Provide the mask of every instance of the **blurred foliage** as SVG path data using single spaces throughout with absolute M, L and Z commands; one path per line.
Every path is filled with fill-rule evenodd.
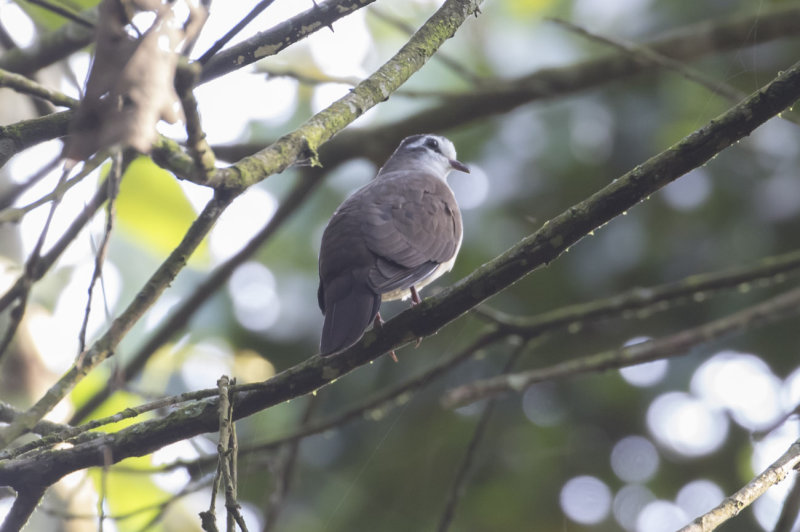
M 43 6 L 36 5 L 32 2 L 25 0 L 15 0 L 15 2 L 21 9 L 25 11 L 38 28 L 45 30 L 53 30 L 61 27 L 64 23 L 64 17 Z M 99 0 L 58 0 L 51 2 L 46 2 L 45 5 L 49 3 L 70 13 L 77 14 L 85 10 L 96 6 L 100 3 Z
M 589 475 L 602 480 L 614 496 L 629 484 L 615 474 L 609 459 L 613 446 L 625 436 L 643 435 L 656 445 L 660 462 L 655 475 L 641 483 L 656 500 L 675 501 L 680 489 L 695 479 L 709 479 L 728 495 L 753 477 L 754 430 L 731 421 L 731 413 L 714 408 L 731 422 L 725 439 L 709 453 L 693 456 L 678 454 L 654 434 L 646 416 L 654 399 L 670 391 L 691 392 L 696 369 L 723 348 L 758 355 L 781 382 L 798 369 L 796 323 L 781 323 L 742 336 L 704 346 L 670 362 L 665 377 L 652 385 L 636 388 L 616 372 L 578 377 L 549 386 L 547 410 L 558 413 L 551 423 L 537 424 L 526 416 L 524 394 L 501 399 L 479 449 L 451 530 L 615 531 L 623 527 L 611 510 L 600 522 L 583 526 L 565 516 L 560 501 L 563 485 L 574 476 Z M 426 290 L 430 293 L 465 276 L 555 216 L 727 109 L 730 103 L 672 72 L 661 71 L 615 82 L 569 98 L 522 106 L 510 113 L 444 132 L 455 142 L 461 159 L 486 172 L 488 184 L 475 177 L 451 176 L 453 187 L 465 198 L 485 185 L 486 195 L 463 213 L 466 237 L 454 271 Z M 529 315 L 618 293 L 623 290 L 679 280 L 691 274 L 735 267 L 797 248 L 800 231 L 800 187 L 797 180 L 800 134 L 796 125 L 775 119 L 704 166 L 596 232 L 558 259 L 487 303 L 506 312 Z M 481 411 L 481 405 L 450 411 L 438 407 L 441 393 L 453 386 L 498 373 L 515 346 L 502 342 L 393 407 L 369 412 L 362 419 L 302 441 L 291 490 L 274 531 L 334 530 L 428 531 L 435 528 Z M 195 315 L 186 333 L 161 349 L 127 391 L 117 392 L 94 416 L 108 415 L 158 395 L 211 386 L 222 371 L 246 381 L 265 378 L 315 353 L 321 321 L 316 301 L 318 243 L 325 223 L 346 195 L 372 177 L 377 169 L 367 161 L 351 161 L 329 171 L 325 182 L 254 258 L 275 276 L 274 294 L 258 312 L 275 312 L 275 319 L 263 329 L 247 329 L 237 314 L 238 299 L 228 284 Z M 610 52 L 541 19 L 547 16 L 563 17 L 600 34 L 636 41 L 691 23 L 767 9 L 782 2 L 704 1 L 510 0 L 484 3 L 481 16 L 469 21 L 440 52 L 490 82 Z M 196 214 L 177 180 L 142 157 L 126 170 L 117 204 L 118 232 L 114 233 L 109 261 L 122 272 L 124 305 L 163 256 L 173 249 Z M 785 289 L 754 287 L 636 319 L 614 320 L 551 336 L 522 356 L 521 369 L 538 367 L 620 346 L 633 337 L 666 335 L 725 315 Z M 467 346 L 487 327 L 476 316 L 468 314 L 415 348 L 400 349 L 398 365 L 384 358 L 319 391 L 314 419 L 335 415 Z M 800 57 L 800 42 L 790 39 L 705 57 L 692 66 L 749 94 Z M 188 296 L 217 258 L 205 243 L 194 269 L 183 273 L 105 368 L 91 374 L 71 395 L 78 406 L 115 373 L 174 303 Z M 431 12 L 432 2 L 375 3 L 383 16 L 367 15 L 364 23 L 372 42 L 361 67 L 369 73 L 407 40 L 408 35 L 385 20 L 388 15 L 417 28 Z M 276 454 L 251 453 L 240 457 L 240 498 L 256 520 L 275 486 L 280 462 Z M 168 498 L 146 475 L 116 472 L 112 466 L 106 481 L 108 513 L 125 513 Z M 271 440 L 296 428 L 310 398 L 301 398 L 247 418 L 237 425 L 242 444 Z M 319 86 L 300 83 L 289 119 L 249 123 L 244 140 L 267 144 L 311 114 Z M 405 90 L 470 91 L 470 82 L 435 58 L 405 86 Z M 400 120 L 437 102 L 398 94 L 353 126 L 364 127 Z M 257 186 L 281 200 L 304 169 L 294 168 Z M 732 532 L 758 529 L 750 508 L 724 528 Z M 287 51 L 290 66 L 315 61 L 301 43 Z M 117 530 L 139 530 L 154 512 L 117 523 Z M 381 310 L 387 320 L 406 306 L 394 302 Z M 167 518 L 150 529 L 183 530 Z M 121 463 L 128 468 L 152 463 L 148 457 Z M 325 73 L 325 65 L 311 63 L 306 72 Z M 203 510 L 209 497 L 203 496 L 190 513 Z M 91 472 L 97 487 L 103 472 Z M 187 444 L 186 460 L 196 456 Z M 682 515 L 682 525 L 696 516 Z
M 179 185 L 170 173 L 155 165 L 149 157 L 139 157 L 130 164 L 122 177 L 119 193 L 116 203 L 117 217 L 120 229 L 129 235 L 141 249 L 154 254 L 159 258 L 164 257 L 176 247 L 196 216 L 195 212 Z M 191 258 L 197 260 L 207 259 L 207 243 L 203 243 Z

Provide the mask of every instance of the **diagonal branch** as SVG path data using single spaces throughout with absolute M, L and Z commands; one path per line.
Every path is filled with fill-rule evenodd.
M 149 307 L 163 292 L 182 268 L 223 211 L 235 198 L 237 194 L 228 191 L 223 193 L 218 192 L 191 226 L 181 242 L 151 277 L 143 288 L 129 305 L 111 324 L 107 332 L 88 349 L 80 354 L 70 369 L 28 410 L 17 418 L 8 426 L 0 430 L 0 443 L 6 445 L 31 428 L 49 412 L 86 374 L 111 355 L 124 336 Z
M 218 172 L 208 184 L 215 187 L 245 188 L 283 170 L 299 159 L 308 158 L 312 165 L 319 165 L 317 150 L 334 135 L 375 105 L 384 101 L 427 62 L 444 42 L 451 37 L 470 15 L 476 13 L 481 0 L 449 0 L 427 21 L 395 55 L 370 76 L 356 86 L 346 95 L 315 115 L 290 134 L 284 136 L 268 147 Z
M 37 486 L 26 490 L 20 490 L 11 508 L 8 512 L 0 528 L 0 532 L 17 532 L 22 528 L 38 505 L 44 494 L 46 488 Z
M 786 452 L 774 462 L 763 472 L 734 494 L 726 498 L 716 507 L 707 513 L 697 518 L 690 524 L 682 528 L 677 532 L 708 532 L 716 528 L 739 513 L 766 492 L 769 488 L 785 479 L 791 472 L 800 466 L 800 439 L 792 444 Z
M 7 71 L 0 70 L 0 87 L 7 87 L 14 90 L 19 93 L 26 94 L 37 97 L 57 105 L 71 108 L 79 106 L 79 101 L 60 92 L 44 86 L 22 75 Z
M 548 367 L 481 380 L 454 388 L 445 395 L 442 401 L 446 408 L 453 408 L 508 392 L 521 392 L 534 383 L 592 372 L 603 371 L 686 354 L 690 349 L 731 334 L 744 332 L 775 321 L 796 315 L 800 310 L 800 287 L 720 319 L 664 337 L 585 357 L 567 361 Z
M 303 39 L 322 28 L 330 26 L 334 22 L 371 3 L 376 0 L 328 0 L 320 4 L 314 3 L 313 7 L 273 27 L 227 49 L 207 59 L 200 82 L 205 82 L 246 66 L 265 57 L 274 55 L 288 46 Z
M 348 129 L 320 149 L 320 160 L 328 169 L 354 157 L 366 157 L 378 165 L 383 162 L 403 137 L 423 131 L 440 131 L 483 120 L 488 117 L 508 112 L 519 106 L 533 102 L 558 99 L 659 68 L 656 64 L 645 64 L 636 57 L 626 53 L 609 53 L 599 57 L 580 61 L 568 66 L 545 68 L 524 76 L 508 80 L 496 80 L 466 94 L 452 95 L 445 100 L 397 122 L 363 129 Z M 797 35 L 800 31 L 800 7 L 792 6 L 750 15 L 711 20 L 687 26 L 642 44 L 652 51 L 678 61 L 687 62 L 709 55 Z M 234 146 L 214 146 L 216 155 L 225 160 L 237 160 L 259 149 L 264 145 L 246 144 Z M 757 26 L 758 32 L 751 31 Z
M 790 105 L 800 97 L 800 64 L 795 64 L 750 97 L 660 154 L 652 158 L 550 221 L 545 226 L 452 287 L 404 312 L 385 324 L 379 334 L 371 330 L 355 345 L 338 355 L 327 357 L 316 356 L 284 371 L 262 383 L 240 387 L 234 399 L 234 417 L 238 419 L 315 390 L 398 347 L 434 333 L 478 304 L 551 261 L 584 236 L 645 199 L 657 190 L 720 152 Z M 217 400 L 207 399 L 173 412 L 163 418 L 143 422 L 98 439 L 63 449 L 47 450 L 4 462 L 0 470 L 0 484 L 19 488 L 33 482 L 48 483 L 70 472 L 99 464 L 100 448 L 107 445 L 116 461 L 132 456 L 142 456 L 166 445 L 201 433 L 215 431 L 217 427 Z
M 256 253 L 283 225 L 316 187 L 320 181 L 319 171 L 300 180 L 261 230 L 237 253 L 218 267 L 197 286 L 189 296 L 183 299 L 149 337 L 145 343 L 130 357 L 115 379 L 86 400 L 73 415 L 71 423 L 78 423 L 85 418 L 109 397 L 121 382 L 126 383 L 139 373 L 156 350 L 182 331 L 196 311 L 217 292 L 218 288 L 228 279 L 235 269 Z
M 232 180 L 223 184 L 201 214 L 192 225 L 179 245 L 151 277 L 145 286 L 120 316 L 113 321 L 106 333 L 87 350 L 80 354 L 76 362 L 31 408 L 0 431 L 0 442 L 6 445 L 31 428 L 48 412 L 91 370 L 111 355 L 124 336 L 173 280 L 222 212 L 244 188 L 286 168 L 310 148 L 315 153 L 316 147 L 368 109 L 386 98 L 427 61 L 444 41 L 451 37 L 468 16 L 476 12 L 479 0 L 448 0 L 392 59 L 345 97 L 314 116 L 308 122 L 267 149 L 230 169 L 217 173 Z

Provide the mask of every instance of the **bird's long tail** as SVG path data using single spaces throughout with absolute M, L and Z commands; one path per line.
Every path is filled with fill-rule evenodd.
M 366 286 L 355 287 L 339 300 L 326 302 L 325 316 L 320 345 L 320 354 L 329 355 L 348 347 L 359 339 L 377 314 L 380 306 L 381 297 Z

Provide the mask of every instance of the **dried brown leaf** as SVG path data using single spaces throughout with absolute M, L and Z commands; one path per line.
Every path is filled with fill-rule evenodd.
M 175 25 L 171 9 L 156 0 L 105 0 L 101 3 L 96 42 L 97 48 L 86 88 L 86 95 L 70 126 L 70 138 L 65 148 L 65 155 L 68 159 L 81 160 L 95 152 L 116 144 L 130 146 L 143 153 L 148 153 L 157 134 L 155 127 L 160 118 L 173 123 L 177 118 L 175 110 L 178 99 L 173 86 L 177 59 L 176 49 L 184 34 Z M 155 12 L 157 18 L 139 39 L 132 38 L 125 29 L 133 12 L 142 7 Z

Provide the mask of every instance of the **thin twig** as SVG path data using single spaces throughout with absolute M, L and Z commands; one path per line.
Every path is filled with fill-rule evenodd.
M 291 217 L 321 182 L 320 170 L 314 170 L 300 179 L 286 198 L 282 201 L 274 214 L 264 226 L 239 252 L 219 266 L 187 297 L 178 305 L 150 336 L 143 346 L 132 355 L 119 373 L 118 378 L 87 399 L 76 411 L 71 420 L 72 424 L 80 422 L 108 398 L 118 386 L 120 382 L 127 382 L 137 375 L 157 349 L 182 330 L 190 319 L 230 276 L 236 268 L 255 254 Z
M 474 73 L 462 63 L 445 53 L 441 52 L 435 56 L 435 60 L 448 68 L 455 74 L 474 86 L 478 86 L 485 85 L 488 80 L 482 78 Z M 402 20 L 387 13 L 373 6 L 368 12 L 380 20 L 392 27 L 399 30 L 407 35 L 411 35 L 416 31 L 413 27 Z
M 274 2 L 274 0 L 261 0 L 258 4 L 223 36 L 212 45 L 198 60 L 200 64 L 204 65 L 234 37 L 262 12 Z
M 87 292 L 87 300 L 83 319 L 79 334 L 79 352 L 83 352 L 86 344 L 86 335 L 91 309 L 94 288 L 98 280 L 102 280 L 102 273 L 115 217 L 115 200 L 118 194 L 120 181 L 122 177 L 123 160 L 121 151 L 117 150 L 113 157 L 113 163 L 105 184 L 109 188 L 106 209 L 106 222 L 104 234 L 95 255 L 94 268 Z M 106 315 L 109 310 L 106 306 Z
M 81 14 L 73 12 L 61 6 L 54 4 L 48 0 L 26 0 L 28 3 L 36 5 L 54 13 L 68 20 L 76 23 L 88 29 L 94 29 L 94 24 L 90 21 L 84 18 Z
M 57 260 L 69 244 L 73 242 L 76 236 L 94 215 L 95 213 L 105 201 L 107 196 L 107 188 L 102 185 L 81 212 L 70 225 L 61 237 L 37 263 L 36 267 L 32 273 L 31 281 L 35 282 L 42 278 L 49 269 Z M 20 296 L 28 279 L 23 274 L 0 298 L 0 313 L 4 310 Z
M 0 361 L 11 342 L 24 316 L 31 287 L 33 282 L 34 272 L 41 257 L 41 252 L 55 212 L 65 191 L 63 186 L 70 171 L 64 170 L 56 186 L 50 209 L 39 237 L 25 265 L 23 276 L 23 287 L 17 298 L 17 305 L 12 309 L 10 314 L 11 318 L 5 333 L 0 343 Z
M 264 512 L 264 525 L 261 532 L 271 532 L 274 528 L 279 516 L 285 505 L 285 500 L 291 488 L 292 479 L 297 460 L 298 453 L 301 440 L 298 439 L 288 443 L 282 447 L 282 457 L 278 460 L 275 484 L 273 491 L 268 498 Z M 305 427 L 309 422 L 314 411 L 319 404 L 319 400 L 316 395 L 311 395 L 308 400 L 300 421 L 300 428 Z
M 240 506 L 237 499 L 238 488 L 237 483 L 236 458 L 238 450 L 236 446 L 235 425 L 233 415 L 233 405 L 230 399 L 230 386 L 236 383 L 230 381 L 227 376 L 223 376 L 217 381 L 219 392 L 219 438 L 218 449 L 219 469 L 221 473 L 221 482 L 224 489 L 227 514 L 227 532 L 234 532 L 236 524 L 244 532 L 248 532 L 246 525 L 240 511 Z
M 637 287 L 610 297 L 562 307 L 532 316 L 513 316 L 482 305 L 474 310 L 476 315 L 502 327 L 526 336 L 534 335 L 541 331 L 551 332 L 561 328 L 580 329 L 586 322 L 617 317 L 625 318 L 646 318 L 657 312 L 662 312 L 688 302 L 703 302 L 724 291 L 733 290 L 749 291 L 753 288 L 768 288 L 793 278 L 800 272 L 800 249 L 785 254 L 762 258 L 753 264 L 716 272 L 695 274 L 678 281 L 649 287 Z
M 616 38 L 612 38 L 594 33 L 585 28 L 559 18 L 548 18 L 546 19 L 588 39 L 605 44 L 630 55 L 646 64 L 660 67 L 677 72 L 687 79 L 700 85 L 731 102 L 735 103 L 747 96 L 747 94 L 726 83 L 714 79 L 698 70 L 655 50 L 650 47 L 629 42 Z M 800 125 L 800 120 L 790 110 L 779 117 Z
M 215 169 L 215 157 L 212 149 L 208 143 L 203 129 L 200 115 L 198 111 L 198 104 L 193 91 L 200 74 L 200 66 L 197 62 L 178 69 L 176 77 L 176 87 L 184 113 L 186 125 L 188 150 L 194 162 L 195 170 L 202 180 L 209 180 Z
M 772 532 L 791 532 L 800 514 L 800 479 L 799 481 L 796 474 L 792 482 L 792 486 L 784 500 L 778 520 Z
M 684 355 L 692 348 L 725 336 L 750 330 L 769 323 L 796 315 L 800 310 L 800 287 L 794 289 L 727 316 L 668 336 L 564 362 L 548 367 L 481 380 L 454 388 L 446 393 L 442 401 L 446 407 L 453 408 L 502 393 L 523 391 L 529 386 L 537 382 L 575 376 L 581 374 L 625 367 L 654 360 Z
M 61 106 L 71 108 L 77 107 L 81 102 L 60 92 L 46 87 L 27 77 L 19 74 L 0 69 L 0 87 L 7 87 L 20 93 L 30 95 L 52 103 L 57 106 Z
M 790 446 L 788 450 L 763 472 L 734 494 L 726 498 L 716 507 L 679 530 L 678 532 L 710 532 L 725 522 L 738 514 L 762 495 L 771 487 L 781 481 L 790 473 L 800 465 L 800 439 Z
M 148 513 L 155 510 L 159 513 L 141 527 L 138 532 L 144 532 L 150 529 L 159 520 L 163 517 L 163 512 L 171 505 L 185 496 L 207 488 L 213 481 L 214 476 L 209 476 L 197 481 L 191 482 L 182 488 L 179 492 L 160 502 L 146 505 L 124 513 L 114 513 L 105 515 L 105 520 L 118 521 L 123 521 L 137 517 L 144 513 Z M 98 513 L 80 513 L 64 511 L 63 509 L 41 505 L 37 510 L 47 514 L 65 520 L 76 520 L 95 521 L 98 517 Z M 125 468 L 116 467 L 114 471 L 120 471 Z M 135 468 L 128 472 L 136 472 Z
M 332 23 L 371 3 L 376 0 L 328 0 L 320 5 L 315 3 L 312 7 L 280 23 L 269 29 L 217 53 L 210 55 L 211 49 L 203 55 L 208 57 L 205 61 L 201 81 L 205 82 L 246 66 L 265 57 L 274 55 L 288 46 L 301 40 L 324 27 L 330 27 Z
M 129 305 L 111 324 L 105 334 L 79 356 L 71 368 L 29 409 L 8 426 L 0 429 L 0 442 L 3 447 L 27 431 L 68 394 L 76 384 L 91 370 L 110 356 L 117 345 L 128 331 L 169 285 L 211 228 L 222 212 L 238 194 L 237 191 L 226 190 L 217 192 L 192 225 L 180 243 L 151 277 L 149 281 Z
M 218 529 L 216 525 L 216 513 L 215 509 L 216 499 L 220 483 L 221 473 L 221 464 L 218 462 L 217 468 L 212 485 L 209 508 L 208 510 L 199 513 L 201 520 L 201 528 L 207 532 L 218 532 Z
M 472 437 L 451 485 L 445 506 L 437 528 L 438 532 L 445 532 L 449 529 L 455 514 L 456 506 L 464 494 L 468 478 L 472 470 L 477 450 L 486 433 L 489 421 L 494 413 L 497 403 L 496 398 L 489 401 L 486 405 L 473 432 Z M 503 368 L 501 373 L 509 373 L 513 368 L 530 342 L 521 342 L 519 346 L 512 352 Z
M 109 449 L 105 446 L 103 449 L 104 464 L 101 470 L 100 487 L 98 491 L 98 498 L 97 507 L 98 513 L 97 517 L 98 523 L 98 532 L 103 532 L 103 526 L 106 518 L 105 509 L 105 502 L 107 495 L 107 489 L 109 469 L 112 463 Z
M 662 67 L 676 72 L 688 79 L 706 88 L 713 93 L 721 96 L 735 103 L 747 95 L 725 83 L 719 82 L 697 70 L 662 53 L 657 52 L 650 47 L 627 42 L 619 38 L 612 38 L 595 33 L 587 29 L 560 18 L 550 17 L 545 19 L 583 37 L 612 47 L 650 65 Z
M 2 222 L 4 211 L 13 205 L 17 198 L 32 186 L 39 182 L 58 166 L 61 160 L 60 154 L 54 158 L 23 183 L 16 184 L 12 185 L 0 195 L 0 222 Z

